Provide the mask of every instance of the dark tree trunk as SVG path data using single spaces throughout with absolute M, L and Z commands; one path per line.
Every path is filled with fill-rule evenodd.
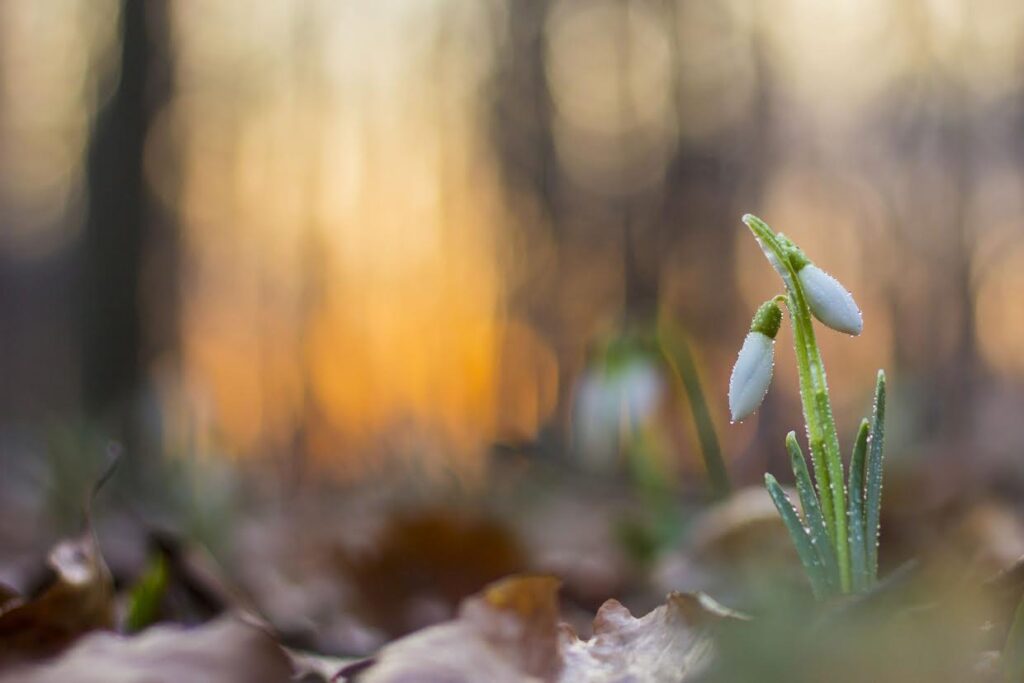
M 143 169 L 145 141 L 152 120 L 169 95 L 169 70 L 166 55 L 166 8 L 164 3 L 127 0 L 122 6 L 120 80 L 112 97 L 97 118 L 88 153 L 88 211 L 82 249 L 82 380 L 83 404 L 88 417 L 99 420 L 130 447 L 139 445 L 138 403 L 147 367 L 157 345 L 147 338 L 142 303 L 143 263 L 153 263 L 156 270 L 174 270 L 177 261 L 163 254 L 151 261 L 146 259 L 147 247 L 159 243 L 161 251 L 174 248 L 173 229 L 167 217 L 158 215 L 150 201 Z M 149 272 L 147 264 L 146 280 L 168 285 L 169 273 Z M 174 320 L 176 308 L 172 296 L 161 316 Z M 169 327 L 160 323 L 161 335 L 166 335 Z

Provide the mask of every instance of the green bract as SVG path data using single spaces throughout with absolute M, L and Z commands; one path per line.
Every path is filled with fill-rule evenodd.
M 785 285 L 785 294 L 777 297 L 758 310 L 730 382 L 730 405 L 735 420 L 738 406 L 745 417 L 758 406 L 772 374 L 763 370 L 764 348 L 770 348 L 781 312 L 773 301 L 783 301 L 789 311 L 793 332 L 802 404 L 817 493 L 813 488 L 804 456 L 793 432 L 786 438 L 803 515 L 799 515 L 775 479 L 766 474 L 766 486 L 794 542 L 816 596 L 864 591 L 877 581 L 877 546 L 879 529 L 885 405 L 885 379 L 883 371 L 878 372 L 872 421 L 864 420 L 856 436 L 847 483 L 821 355 L 816 340 L 812 316 L 832 328 L 851 334 L 859 334 L 863 325 L 860 311 L 849 292 L 834 278 L 815 266 L 791 240 L 774 232 L 758 218 L 749 214 L 742 217 Z M 752 334 L 764 338 L 750 343 Z

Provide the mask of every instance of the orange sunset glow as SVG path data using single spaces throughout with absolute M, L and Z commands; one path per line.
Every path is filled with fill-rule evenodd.
M 885 2 L 845 3 L 832 10 L 806 0 L 786 0 L 767 15 L 754 3 L 549 2 L 527 11 L 499 0 L 359 3 L 206 1 L 168 4 L 157 46 L 168 57 L 163 96 L 153 105 L 141 152 L 147 190 L 170 235 L 142 243 L 138 305 L 145 363 L 134 396 L 153 397 L 171 451 L 193 444 L 237 458 L 291 455 L 353 475 L 407 455 L 448 468 L 475 470 L 494 443 L 530 443 L 546 429 L 571 443 L 574 396 L 601 343 L 659 311 L 691 331 L 711 404 L 724 420 L 723 390 L 734 351 L 725 328 L 743 328 L 741 313 L 767 296 L 762 256 L 743 237 L 738 218 L 748 208 L 771 218 L 855 291 L 870 323 L 862 340 L 825 339 L 825 354 L 845 357 L 829 379 L 854 404 L 871 389 L 871 367 L 902 362 L 912 377 L 968 352 L 972 367 L 1014 383 L 1024 376 L 1024 326 L 1012 292 L 1019 290 L 1022 169 L 993 125 L 1018 82 L 1020 9 L 996 22 L 958 2 L 926 2 L 917 14 Z M 56 3 L 2 3 L 0 201 L 16 219 L 0 235 L 0 248 L 12 262 L 41 268 L 71 251 L 88 226 L 88 134 L 118 82 L 118 4 L 62 0 Z M 38 384 L 39 400 L 11 404 L 31 417 L 36 405 L 74 405 L 81 386 L 67 370 L 82 361 L 69 318 L 38 324 L 49 345 L 32 344 L 30 325 L 15 345 L 47 359 L 55 378 Z M 791 355 L 781 354 L 780 391 L 787 402 L 796 397 Z M 754 422 L 722 437 L 741 451 L 754 447 Z M 921 138 L 904 144 L 901 119 L 880 117 L 882 111 L 906 111 Z M 969 142 L 970 158 L 948 157 L 955 134 Z M 933 315 L 935 297 L 947 303 L 946 325 Z M 949 99 L 946 88 L 964 88 L 961 100 Z

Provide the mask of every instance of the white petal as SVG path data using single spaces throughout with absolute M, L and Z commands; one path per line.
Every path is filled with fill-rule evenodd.
M 589 470 L 596 471 L 610 471 L 614 465 L 619 441 L 618 433 L 620 422 L 619 408 L 615 394 L 603 374 L 592 369 L 582 376 L 575 393 L 573 426 L 574 444 L 573 450 Z
M 632 422 L 642 424 L 648 422 L 660 403 L 663 389 L 663 380 L 657 368 L 645 360 L 635 360 L 620 371 L 617 383 L 622 402 L 628 412 L 626 414 Z
M 753 331 L 747 334 L 732 371 L 729 386 L 729 406 L 733 421 L 742 420 L 754 412 L 762 402 L 766 394 L 772 377 L 774 361 L 774 342 L 762 333 Z
M 592 367 L 583 374 L 575 391 L 573 429 L 574 451 L 588 469 L 597 472 L 607 472 L 614 468 L 623 436 L 632 438 L 629 433 L 623 435 L 620 431 L 646 424 L 653 418 L 665 394 L 665 382 L 657 367 L 647 360 L 635 359 L 612 372 Z
M 826 325 L 836 330 L 853 335 L 859 335 L 864 327 L 861 313 L 852 296 L 836 279 L 813 264 L 809 264 L 800 270 L 798 275 L 804 288 L 808 303 L 813 315 Z

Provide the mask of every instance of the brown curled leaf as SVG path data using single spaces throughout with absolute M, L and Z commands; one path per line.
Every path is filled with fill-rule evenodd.
M 82 634 L 97 629 L 111 629 L 114 623 L 113 590 L 111 577 L 92 533 L 87 531 L 81 538 L 59 542 L 50 553 L 47 563 L 54 576 L 53 582 L 34 598 L 6 598 L 4 610 L 0 614 L 0 663 L 46 656 L 59 652 Z

